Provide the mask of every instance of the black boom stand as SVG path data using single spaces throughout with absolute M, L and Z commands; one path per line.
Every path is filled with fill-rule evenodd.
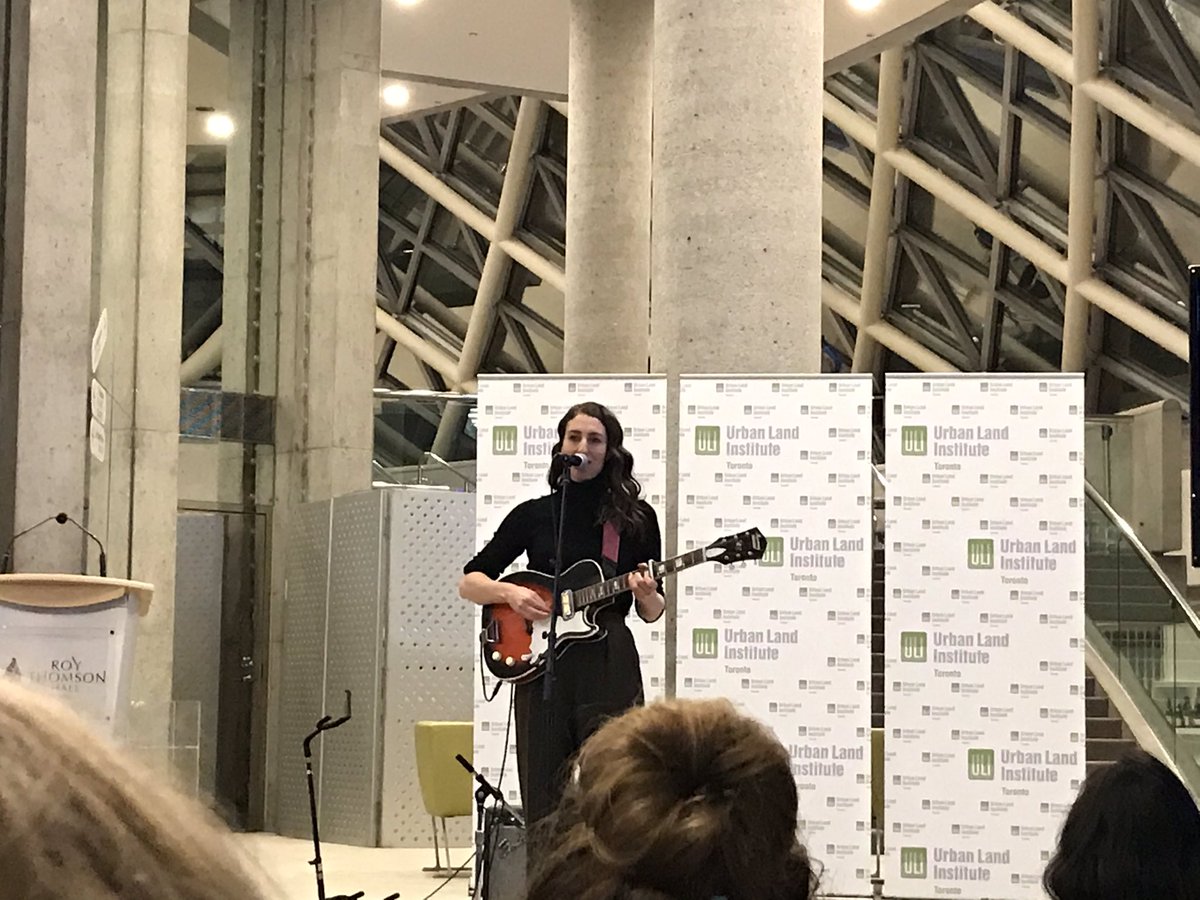
M 477 847 L 477 877 L 472 897 L 476 900 L 488 900 L 490 893 L 490 869 L 495 841 L 494 830 L 500 824 L 511 824 L 523 828 L 525 824 L 523 819 L 506 800 L 502 792 L 493 785 L 460 754 L 455 754 L 457 762 L 472 775 L 478 785 L 474 793 L 478 825 L 481 842 Z M 490 797 L 493 801 L 494 809 L 498 808 L 499 813 L 488 818 L 485 811 L 486 802 Z
M 350 720 L 352 716 L 351 703 L 351 691 L 345 690 L 345 714 L 336 719 L 326 715 L 321 717 L 316 724 L 315 729 L 304 738 L 303 745 L 314 851 L 314 857 L 309 863 L 315 867 L 318 900 L 360 900 L 365 894 L 361 891 L 348 895 L 326 896 L 320 843 L 316 797 L 313 773 L 311 742 L 324 731 L 336 729 Z M 399 893 L 388 895 L 384 900 L 397 900 Z

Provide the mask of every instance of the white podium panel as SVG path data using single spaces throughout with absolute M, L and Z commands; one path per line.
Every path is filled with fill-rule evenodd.
M 114 737 L 127 704 L 138 616 L 147 612 L 153 588 L 144 583 L 88 576 L 19 574 L 0 576 L 0 668 L 6 677 L 18 678 L 32 686 L 49 691 L 106 734 Z

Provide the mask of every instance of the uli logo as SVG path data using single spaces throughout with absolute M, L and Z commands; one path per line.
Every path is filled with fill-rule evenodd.
M 716 659 L 718 655 L 718 630 L 709 628 L 692 628 L 692 656 L 696 659 Z
M 923 632 L 901 632 L 900 639 L 900 662 L 927 662 L 927 634 Z
M 973 569 L 994 569 L 995 561 L 994 543 L 993 539 L 968 539 L 967 544 L 968 568 Z
M 518 426 L 493 426 L 493 455 L 516 455 L 518 442 Z
M 695 426 L 695 455 L 707 455 L 714 456 L 720 454 L 720 426 Z
M 990 749 L 971 749 L 967 751 L 968 780 L 994 780 L 995 772 L 994 751 Z
M 928 435 L 926 426 L 901 426 L 901 454 L 907 456 L 926 456 L 928 449 Z
M 782 566 L 784 561 L 784 540 L 780 537 L 767 537 L 765 550 L 760 562 L 760 565 L 774 567 Z
M 900 863 L 901 877 L 909 879 L 924 879 L 928 877 L 927 860 L 927 852 L 925 847 L 901 847 L 900 852 Z

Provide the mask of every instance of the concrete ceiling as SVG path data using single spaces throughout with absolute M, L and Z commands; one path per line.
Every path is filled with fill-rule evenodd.
M 387 74 L 404 79 L 511 93 L 532 93 L 565 99 L 567 91 L 569 5 L 566 0 L 422 0 L 409 5 L 399 0 L 382 0 L 382 67 Z M 875 9 L 861 13 L 846 0 L 825 0 L 825 57 L 827 74 L 876 55 L 887 46 L 910 39 L 968 9 L 976 0 L 881 0 Z

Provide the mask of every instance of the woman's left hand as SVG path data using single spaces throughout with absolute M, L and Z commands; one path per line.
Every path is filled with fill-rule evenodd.
M 638 571 L 630 573 L 627 580 L 628 588 L 634 595 L 635 599 L 642 603 L 646 603 L 656 597 L 658 593 L 658 584 L 649 574 L 649 569 L 647 565 L 643 564 L 638 566 Z

